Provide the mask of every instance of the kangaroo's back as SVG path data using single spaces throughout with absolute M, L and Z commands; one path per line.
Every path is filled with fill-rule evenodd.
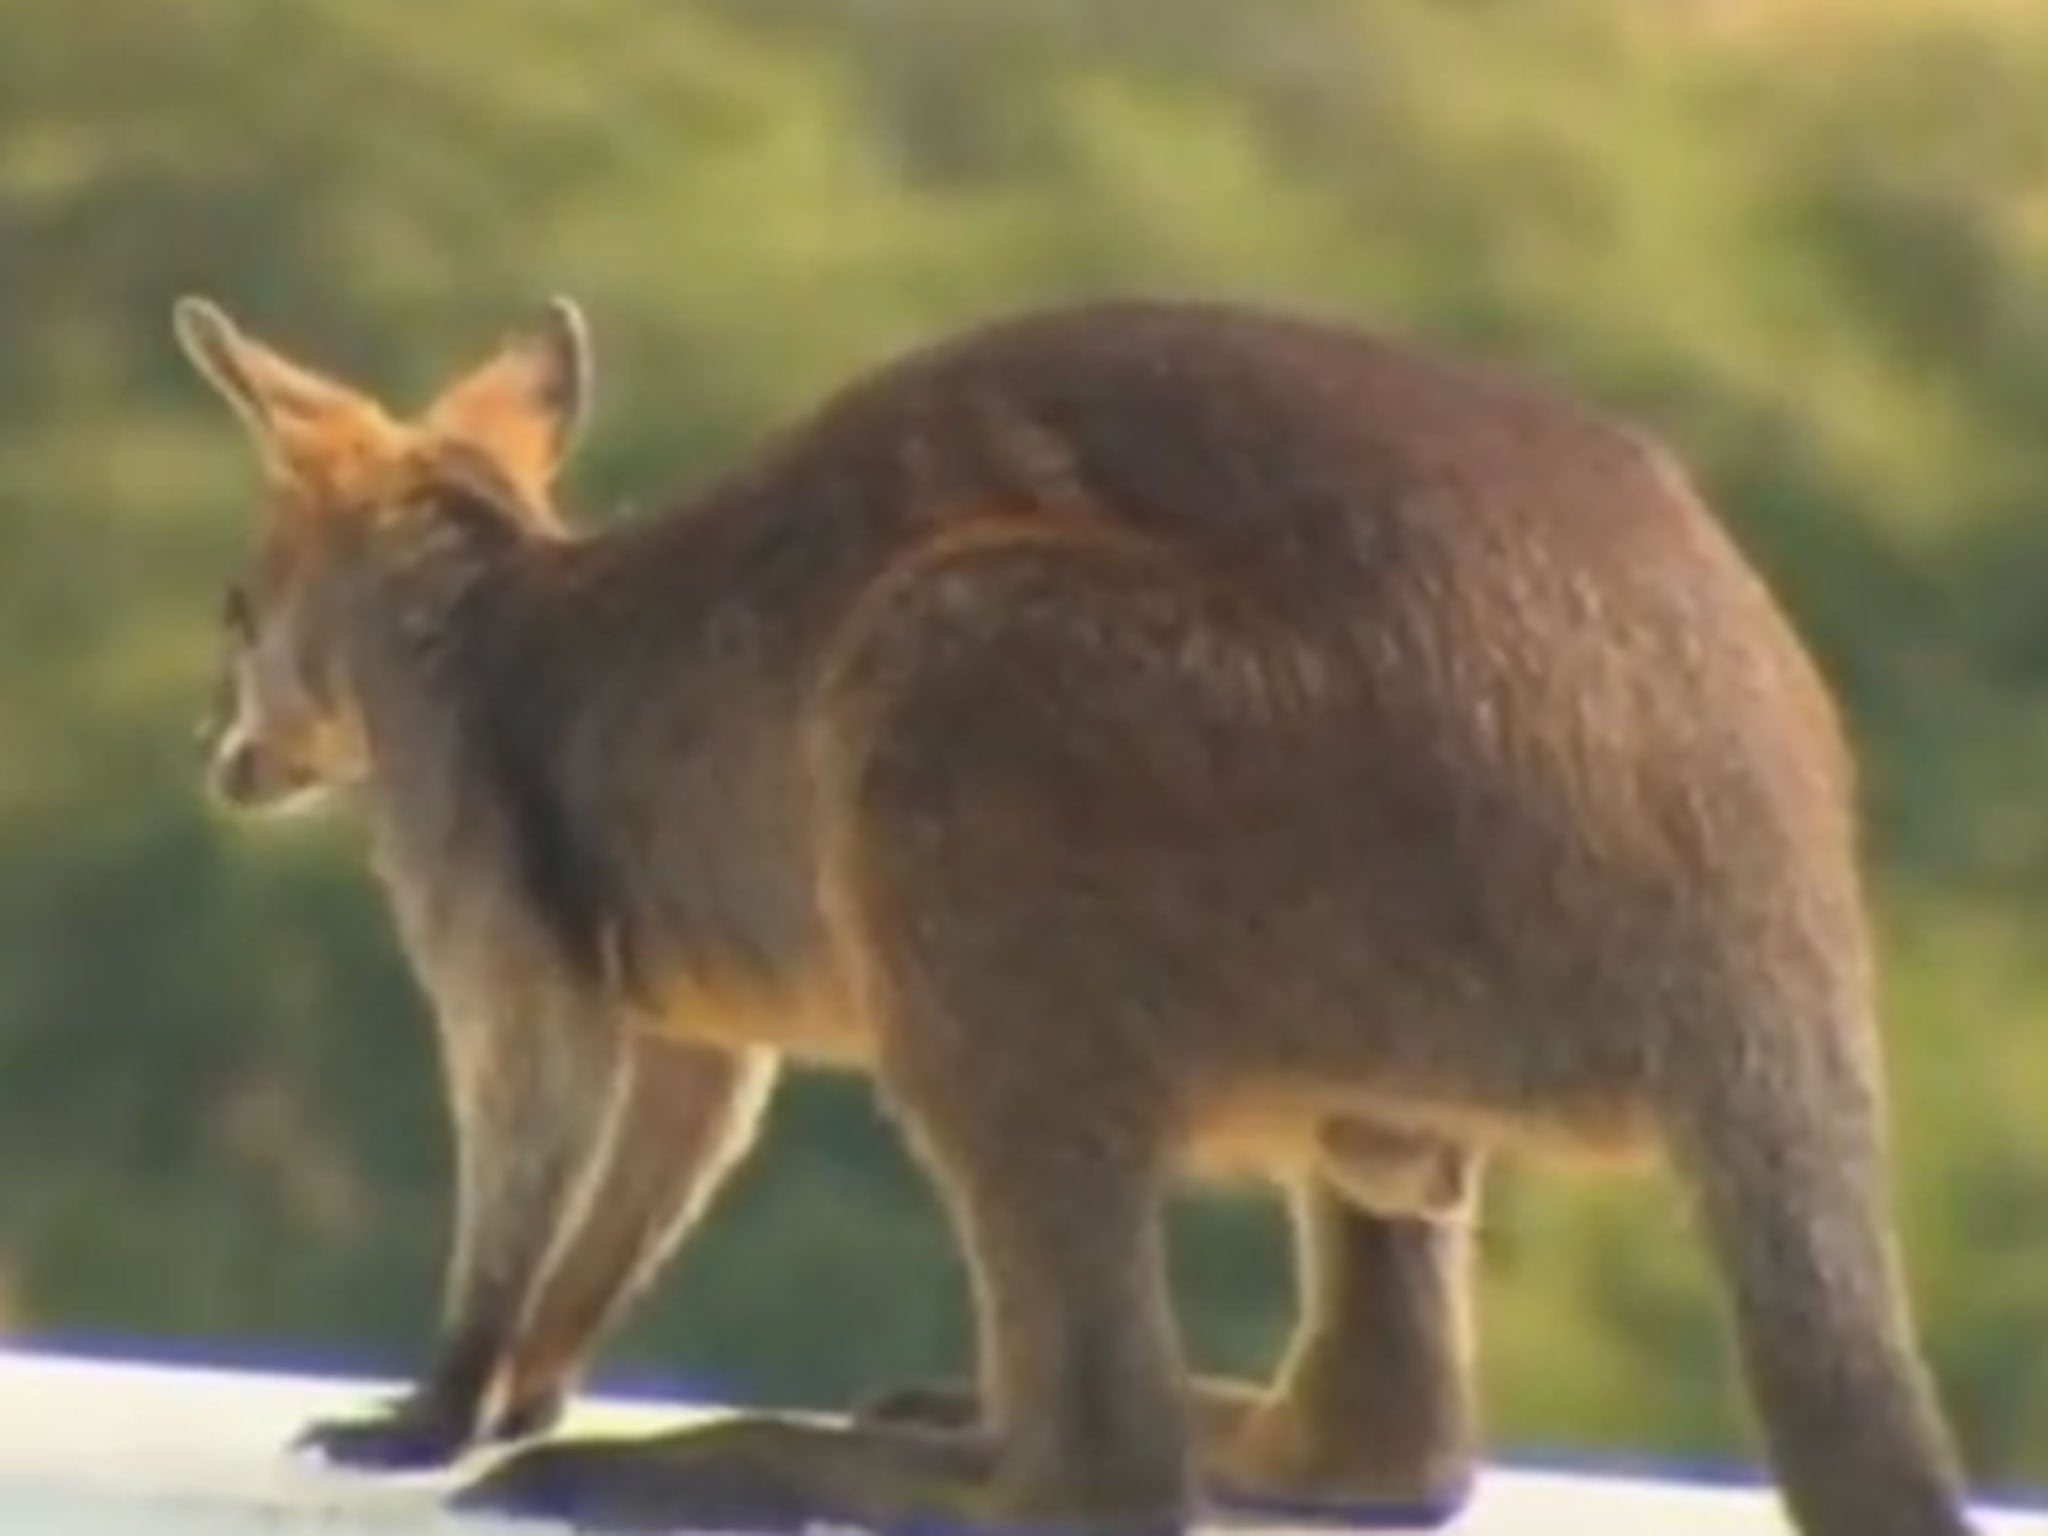
M 1303 591 L 1324 585 L 1356 605 L 1360 585 L 1391 571 L 1410 541 L 1519 535 L 1559 546 L 1594 544 L 1673 511 L 1629 490 L 1628 481 L 1674 489 L 1676 474 L 1644 436 L 1537 380 L 1447 359 L 1363 331 L 1220 305 L 1127 304 L 1046 311 L 990 324 L 911 354 L 862 379 L 773 440 L 709 500 L 797 517 L 830 543 L 834 526 L 886 508 L 911 539 L 967 519 L 1030 516 L 1107 523 L 1149 540 L 1250 591 L 1262 580 L 1293 584 L 1282 605 L 1297 612 Z
M 1448 360 L 1365 332 L 1226 306 L 1121 304 L 1035 314 L 982 327 L 877 371 L 783 434 L 713 493 L 618 545 L 652 590 L 637 607 L 643 623 L 662 610 L 661 586 L 723 584 L 726 601 L 760 605 L 795 644 L 840 660 L 886 600 L 987 545 L 1018 543 L 1145 563 L 1154 587 L 1197 607 L 1210 644 L 1191 639 L 1180 659 L 1190 709 L 1206 687 L 1213 706 L 1313 713 L 1330 735 L 1398 733 L 1526 730 L 1587 768 L 1604 754 L 1650 760 L 1709 716 L 1734 708 L 1776 713 L 1757 733 L 1796 758 L 1819 801 L 1846 802 L 1849 774 L 1830 700 L 1782 614 L 1668 453 L 1648 437 L 1542 381 Z M 1107 646 L 1121 625 L 1140 649 L 1157 606 L 1110 604 L 1097 617 Z M 1081 586 L 1043 601 L 1081 616 L 1092 602 Z M 1487 755 L 1487 742 L 1445 739 L 1445 750 Z M 1097 684 L 1117 686 L 1107 656 Z M 1401 711 L 1440 710 L 1426 725 Z

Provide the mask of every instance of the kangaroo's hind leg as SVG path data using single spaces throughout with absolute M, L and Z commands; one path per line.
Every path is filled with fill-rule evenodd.
M 512 1352 L 503 1412 L 491 1432 L 499 1439 L 521 1438 L 552 1425 L 591 1349 L 644 1288 L 694 1224 L 751 1144 L 772 1090 L 777 1065 L 770 1053 L 725 1051 L 652 1034 L 634 1040 L 629 1095 L 597 1191 L 546 1277 Z
M 1292 1196 L 1301 1313 L 1289 1351 L 1273 1386 L 1200 1377 L 1189 1386 L 1191 1422 L 1203 1481 L 1220 1501 L 1278 1510 L 1359 1513 L 1428 1523 L 1450 1518 L 1469 1494 L 1476 1454 L 1471 1364 L 1473 1333 L 1469 1312 L 1470 1225 L 1479 1190 L 1479 1159 L 1462 1148 L 1363 1122 L 1338 1120 L 1325 1129 L 1321 1166 Z M 965 1383 L 928 1383 L 881 1393 L 860 1408 L 860 1420 L 962 1431 L 980 1424 L 984 1405 Z
M 1317 1511 L 1430 1524 L 1448 1519 L 1467 1500 L 1475 1470 L 1476 1437 L 1472 1366 L 1474 1335 L 1469 1292 L 1479 1159 L 1464 1149 L 1348 1124 L 1325 1137 L 1326 1165 L 1297 1189 L 1293 1199 L 1300 1312 L 1293 1337 L 1271 1391 L 1247 1407 L 1229 1438 L 1213 1450 L 1210 1476 L 1223 1502 L 1273 1510 Z

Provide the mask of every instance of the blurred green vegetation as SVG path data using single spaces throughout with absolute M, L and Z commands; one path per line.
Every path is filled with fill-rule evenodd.
M 1096 0 L 7 0 L 0 77 L 0 1307 L 15 1332 L 404 1366 L 432 1325 L 447 1162 L 427 1027 L 346 826 L 231 826 L 201 805 L 187 739 L 206 687 L 217 582 L 245 537 L 253 483 L 242 442 L 169 345 L 170 298 L 204 289 L 271 336 L 401 398 L 416 397 L 548 291 L 580 296 L 600 339 L 600 420 L 573 487 L 594 518 L 680 495 L 847 374 L 970 317 L 1065 296 L 1138 291 L 1266 298 L 1525 362 L 1649 421 L 1687 455 L 1788 602 L 1843 694 L 1865 755 L 1872 861 L 1883 911 L 1904 1210 L 1924 1327 L 1975 1470 L 1986 1480 L 2048 1481 L 2048 357 L 2048 13 L 2018 0 L 1549 0 Z M 958 1272 L 930 1202 L 857 1088 L 804 1082 L 782 1099 L 772 1140 L 608 1359 L 615 1373 L 768 1399 L 818 1401 L 960 1361 L 967 1329 Z M 1660 1182 L 1531 1168 L 1503 1177 L 1488 1215 L 1487 1355 L 1496 1438 L 1523 1450 L 1725 1456 L 1742 1423 L 1700 1260 Z M 1191 1336 L 1205 1360 L 1259 1367 L 1285 1327 L 1288 1286 L 1275 1213 L 1240 1197 L 1189 1205 L 1181 1257 Z

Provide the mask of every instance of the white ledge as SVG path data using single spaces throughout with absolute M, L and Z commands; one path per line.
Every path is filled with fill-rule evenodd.
M 56 1536 L 276 1536 L 303 1530 L 330 1536 L 543 1531 L 544 1524 L 455 1517 L 439 1503 L 450 1479 L 443 1475 L 370 1476 L 339 1471 L 284 1452 L 293 1433 L 310 1418 L 345 1410 L 391 1390 L 384 1382 L 126 1363 L 0 1350 L 0 1530 Z M 1601 1476 L 1494 1469 L 1463 1516 L 1442 1530 L 1458 1536 L 1788 1536 L 1789 1528 L 1769 1491 Z M 577 1406 L 567 1428 L 579 1430 L 673 1425 L 687 1409 L 603 1400 Z M 1984 1536 L 2048 1536 L 2048 1513 L 1985 1512 Z

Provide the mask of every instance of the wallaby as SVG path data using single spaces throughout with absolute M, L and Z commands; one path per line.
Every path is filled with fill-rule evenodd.
M 1954 1536 L 1967 1531 L 1951 1454 L 1914 1341 L 1888 1209 L 1883 1096 L 1849 757 L 1827 692 L 1771 598 L 1665 450 L 1547 386 L 1324 323 L 1220 305 L 1117 303 L 1005 319 L 915 353 L 850 388 L 667 516 L 576 534 L 551 493 L 590 391 L 586 327 L 562 300 L 411 421 L 256 342 L 199 299 L 176 308 L 183 346 L 251 427 L 268 482 L 254 559 L 225 610 L 226 704 L 213 739 L 212 784 L 242 806 L 346 787 L 363 810 L 404 942 L 437 1012 L 458 1148 L 459 1209 L 439 1345 L 414 1393 L 381 1417 L 316 1426 L 310 1437 L 344 1463 L 419 1466 L 548 1426 L 594 1341 L 671 1250 L 745 1150 L 781 1059 L 868 1072 L 941 1192 L 969 1262 L 979 1332 L 976 1385 L 896 1393 L 844 1422 L 752 1416 L 639 1440 L 561 1442 L 517 1450 L 458 1495 L 463 1504 L 624 1526 L 781 1527 L 807 1522 L 1164 1531 L 1229 1505 L 1449 1516 L 1472 1485 L 1477 1451 L 1468 1292 L 1481 1161 L 1498 1152 L 1650 1149 L 1669 1160 L 1717 1260 L 1772 1460 L 1804 1536 Z M 1163 1276 L 1161 1199 L 1173 1179 L 1222 1170 L 1268 1177 L 1293 1201 L 1303 1314 L 1271 1388 L 1188 1381 Z

